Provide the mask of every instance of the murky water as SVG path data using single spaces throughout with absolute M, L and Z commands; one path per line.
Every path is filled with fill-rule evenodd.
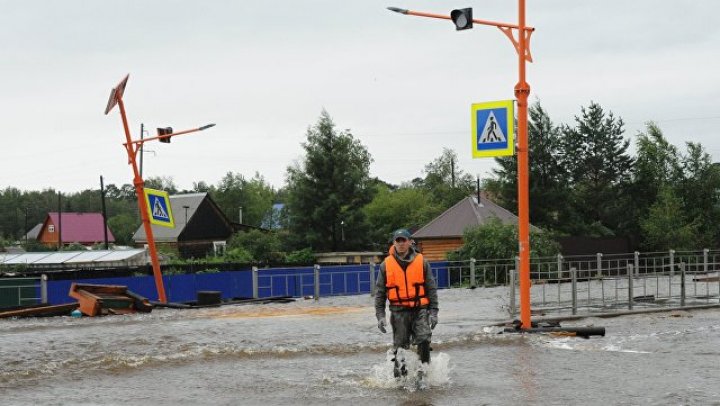
M 229 306 L 194 310 L 156 310 L 152 314 L 78 319 L 67 318 L 0 320 L 0 404 L 118 404 L 187 405 L 206 404 L 237 405 L 316 404 L 468 405 L 491 404 L 720 404 L 720 310 L 697 311 L 672 318 L 668 313 L 607 319 L 588 319 L 574 324 L 595 324 L 607 327 L 607 337 L 584 339 L 500 334 L 487 326 L 506 317 L 507 291 L 503 288 L 469 290 L 460 289 L 440 291 L 440 323 L 433 335 L 433 361 L 426 372 L 427 390 L 417 390 L 414 379 L 395 381 L 387 356 L 391 337 L 377 332 L 371 298 L 364 296 L 303 300 L 289 304 Z M 409 354 L 411 369 L 416 367 Z

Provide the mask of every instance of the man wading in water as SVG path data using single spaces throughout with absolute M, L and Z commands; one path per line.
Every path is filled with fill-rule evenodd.
M 388 300 L 391 313 L 390 322 L 393 330 L 394 372 L 396 378 L 407 374 L 405 367 L 398 359 L 397 354 L 398 348 L 408 349 L 411 344 L 417 345 L 417 351 L 422 363 L 430 363 L 430 343 L 432 332 L 438 321 L 438 306 L 437 287 L 428 262 L 423 259 L 423 255 L 417 252 L 412 245 L 409 230 L 399 229 L 393 233 L 393 244 L 388 255 L 381 265 L 376 287 L 375 307 L 379 330 L 383 333 L 387 332 L 385 305 Z

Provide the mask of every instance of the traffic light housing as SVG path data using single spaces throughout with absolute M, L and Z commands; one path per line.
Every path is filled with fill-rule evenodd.
M 465 8 L 463 9 L 456 9 L 451 11 L 451 18 L 456 27 L 456 30 L 462 30 L 469 29 L 473 28 L 473 23 L 472 8 Z
M 160 136 L 166 135 L 168 134 L 172 134 L 173 130 L 172 127 L 166 127 L 164 128 L 157 128 L 157 135 Z M 167 137 L 165 138 L 159 138 L 159 141 L 165 143 L 170 143 L 171 141 L 171 137 Z

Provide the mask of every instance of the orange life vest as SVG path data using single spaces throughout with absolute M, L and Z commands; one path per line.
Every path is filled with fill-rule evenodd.
M 426 295 L 425 286 L 424 263 L 422 254 L 417 254 L 413 260 L 404 271 L 393 255 L 388 256 L 385 261 L 387 296 L 391 305 L 410 307 L 425 306 L 429 304 L 429 300 Z

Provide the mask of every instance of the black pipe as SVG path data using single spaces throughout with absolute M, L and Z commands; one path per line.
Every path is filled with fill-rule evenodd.
M 605 327 L 561 327 L 536 327 L 528 329 L 520 330 L 513 328 L 507 328 L 503 331 L 515 333 L 519 332 L 526 333 L 546 333 L 559 335 L 574 336 L 588 338 L 591 336 L 605 336 Z

